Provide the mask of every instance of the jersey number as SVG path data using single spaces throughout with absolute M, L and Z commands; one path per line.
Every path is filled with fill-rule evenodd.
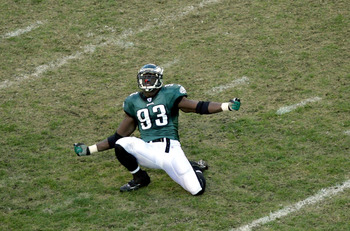
M 164 126 L 168 124 L 168 118 L 166 114 L 166 110 L 164 105 L 157 105 L 152 108 L 153 114 L 154 112 L 157 116 L 157 119 L 154 121 L 157 126 Z M 145 108 L 146 109 L 141 109 L 137 111 L 137 116 L 143 130 L 146 130 L 151 128 L 152 126 L 149 110 Z

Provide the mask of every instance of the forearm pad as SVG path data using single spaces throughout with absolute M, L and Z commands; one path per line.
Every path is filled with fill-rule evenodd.
M 199 101 L 196 107 L 196 113 L 203 114 L 210 114 L 209 111 L 208 106 L 209 108 L 209 104 L 210 102 Z
M 114 132 L 116 133 L 111 136 L 107 138 L 109 146 L 109 148 L 114 148 L 115 146 L 116 141 L 121 138 L 123 137 L 120 135 L 116 132 Z

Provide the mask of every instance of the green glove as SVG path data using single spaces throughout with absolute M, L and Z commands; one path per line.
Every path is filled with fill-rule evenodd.
M 235 99 L 231 99 L 230 102 L 229 108 L 231 111 L 234 110 L 238 111 L 240 107 L 241 103 L 240 104 L 240 99 L 238 98 L 233 98 Z
M 74 149 L 75 153 L 79 156 L 83 156 L 90 155 L 90 151 L 87 145 L 86 145 L 82 143 L 75 143 L 74 145 Z

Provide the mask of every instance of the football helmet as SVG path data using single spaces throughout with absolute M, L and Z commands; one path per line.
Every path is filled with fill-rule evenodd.
M 137 75 L 137 80 L 139 88 L 145 91 L 149 92 L 162 87 L 163 83 L 162 78 L 163 80 L 163 68 L 154 64 L 145 64 L 139 71 Z

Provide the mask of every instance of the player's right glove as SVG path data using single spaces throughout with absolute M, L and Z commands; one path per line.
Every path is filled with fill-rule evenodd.
M 88 146 L 82 143 L 75 143 L 74 145 L 74 149 L 75 153 L 79 156 L 83 156 L 90 155 L 90 151 Z
M 229 103 L 229 109 L 230 111 L 234 110 L 238 111 L 240 107 L 241 103 L 240 104 L 240 99 L 238 98 L 233 98 L 235 99 L 231 99 Z

